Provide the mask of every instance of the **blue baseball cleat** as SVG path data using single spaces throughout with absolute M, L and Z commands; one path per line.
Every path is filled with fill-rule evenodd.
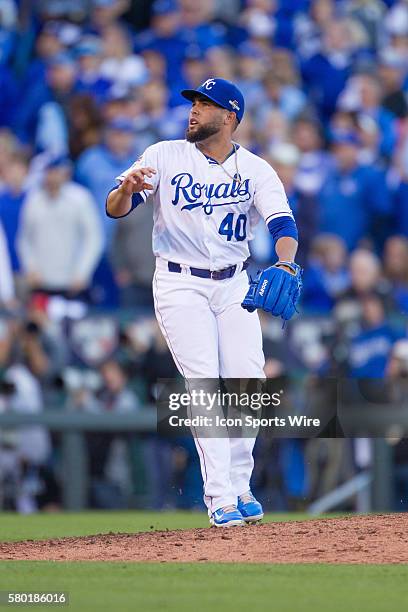
M 245 524 L 244 518 L 240 512 L 235 505 L 231 505 L 218 509 L 210 515 L 210 526 L 221 527 L 240 526 Z
M 262 505 L 258 502 L 250 490 L 243 494 L 238 497 L 238 509 L 246 523 L 254 523 L 260 521 L 264 516 Z

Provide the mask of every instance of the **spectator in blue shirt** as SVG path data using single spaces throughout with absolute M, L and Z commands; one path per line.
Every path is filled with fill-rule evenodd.
M 262 80 L 269 66 L 269 61 L 270 55 L 269 50 L 260 47 L 253 41 L 249 40 L 242 43 L 238 46 L 235 67 L 237 74 L 235 81 L 237 85 L 243 93 L 245 101 L 246 109 L 251 112 L 256 111 L 264 96 L 262 84 Z
M 185 104 L 181 104 L 172 108 L 168 109 L 169 92 L 165 84 L 159 80 L 152 80 L 142 87 L 141 93 L 143 100 L 144 111 L 146 115 L 146 121 L 152 131 L 156 131 L 159 140 L 183 139 L 184 138 L 188 120 L 188 109 Z
M 105 205 L 106 195 L 116 183 L 115 178 L 122 173 L 124 168 L 129 167 L 137 158 L 133 123 L 127 119 L 116 119 L 109 123 L 105 130 L 103 142 L 84 151 L 79 158 L 76 165 L 76 180 L 90 190 L 98 207 L 98 213 L 103 224 L 106 242 L 110 242 L 115 224 L 105 215 Z
M 127 118 L 115 118 L 106 125 L 102 142 L 85 150 L 78 159 L 76 165 L 76 180 L 90 190 L 96 203 L 104 234 L 105 251 L 95 272 L 92 285 L 94 294 L 98 295 L 99 304 L 108 307 L 118 307 L 118 290 L 107 254 L 111 244 L 115 227 L 114 221 L 106 216 L 105 211 L 106 194 L 116 183 L 115 178 L 122 173 L 123 168 L 130 167 L 142 150 L 136 152 L 135 123 Z
M 326 124 L 335 109 L 338 97 L 344 88 L 351 71 L 352 65 L 351 40 L 349 29 L 344 21 L 333 21 L 326 24 L 322 46 L 321 50 L 302 63 L 302 74 L 307 93 L 318 108 L 322 120 Z
M 364 74 L 359 77 L 360 85 L 361 107 L 361 114 L 370 116 L 376 123 L 380 131 L 381 135 L 379 146 L 381 155 L 386 159 L 390 159 L 392 156 L 397 143 L 397 123 L 395 115 L 381 105 L 382 89 L 380 82 L 375 75 Z
M 243 3 L 244 8 L 240 16 L 240 23 L 249 38 L 262 39 L 262 42 L 269 42 L 271 46 L 276 30 L 277 22 L 276 24 L 275 14 L 277 7 L 277 3 L 273 0 L 264 0 L 260 2 L 250 0 Z
M 396 305 L 400 311 L 406 315 L 408 312 L 408 237 L 401 235 L 396 235 L 387 239 L 384 250 L 384 271 L 386 277 L 392 285 L 393 294 Z
M 291 136 L 300 153 L 300 157 L 295 178 L 295 185 L 298 191 L 306 195 L 315 195 L 320 191 L 330 167 L 330 156 L 323 148 L 323 140 L 320 125 L 313 119 L 306 116 L 301 116 L 291 125 Z
M 149 75 L 143 58 L 139 55 L 132 53 L 133 40 L 129 29 L 120 24 L 112 24 L 109 26 L 105 27 L 102 33 L 103 49 L 103 59 L 100 68 L 100 74 L 106 79 L 113 82 L 118 88 L 122 88 L 122 90 L 142 84 L 146 81 Z
M 267 112 L 271 109 L 279 109 L 288 119 L 293 120 L 304 108 L 306 104 L 306 97 L 299 87 L 292 83 L 286 83 L 272 72 L 267 73 L 263 81 L 265 95 L 262 101 L 262 105 L 256 114 L 258 118 L 258 122 L 261 124 Z
M 181 32 L 180 12 L 177 3 L 173 0 L 157 0 L 153 3 L 152 12 L 151 28 L 143 31 L 136 36 L 135 41 L 135 53 L 150 50 L 158 52 L 166 61 L 166 77 L 168 84 L 178 80 L 180 68 L 183 62 L 189 42 L 184 37 Z
M 283 183 L 288 200 L 295 217 L 299 231 L 302 238 L 297 255 L 297 261 L 305 266 L 310 244 L 316 232 L 316 219 L 317 203 L 316 198 L 299 192 L 295 185 L 295 178 L 299 155 L 297 148 L 292 143 L 277 142 L 270 148 L 265 157 L 275 170 Z M 274 243 L 270 234 L 263 224 L 258 224 L 256 235 L 252 248 L 253 255 L 259 262 L 274 261 L 275 255 Z M 266 240 L 262 234 L 266 234 Z
M 77 67 L 72 56 L 66 52 L 56 56 L 49 62 L 46 73 L 46 82 L 38 81 L 32 85 L 27 94 L 20 101 L 14 118 L 15 132 L 22 142 L 29 144 L 34 143 L 38 149 L 50 148 L 54 154 L 61 154 L 66 152 L 68 147 L 68 129 L 65 114 L 76 78 Z
M 294 25 L 294 35 L 297 55 L 303 60 L 306 60 L 320 51 L 322 44 L 324 29 L 327 23 L 335 20 L 336 3 L 331 0 L 316 0 L 307 2 L 309 11 L 297 15 Z
M 388 280 L 384 278 L 380 259 L 371 251 L 361 248 L 355 250 L 350 256 L 349 261 L 350 287 L 342 294 L 338 297 L 336 308 L 339 313 L 342 311 L 348 313 L 347 318 L 354 319 L 360 304 L 363 299 L 374 292 L 381 296 L 384 305 L 388 313 L 395 311 L 395 303 L 392 294 L 392 288 Z
M 381 102 L 382 95 L 380 82 L 374 74 L 366 73 L 352 77 L 349 81 L 339 100 L 339 108 L 355 112 L 358 116 L 371 118 L 374 121 L 380 132 L 379 147 L 379 151 L 382 157 L 386 159 L 390 159 L 394 151 L 397 140 L 396 117 L 388 110 L 382 107 Z
M 26 194 L 25 185 L 25 180 L 27 176 L 28 166 L 26 158 L 16 153 L 10 160 L 5 172 L 5 189 L 0 194 L 0 222 L 2 223 L 7 242 L 11 265 L 14 273 L 18 273 L 20 269 L 20 264 L 18 254 L 16 248 L 16 239 L 19 227 L 21 210 L 23 205 Z
M 379 249 L 386 222 L 388 223 L 391 213 L 391 201 L 384 171 L 377 167 L 360 165 L 358 159 L 360 142 L 355 132 L 335 132 L 332 136 L 332 150 L 334 158 L 334 167 L 329 173 L 323 185 L 319 195 L 320 212 L 319 231 L 333 233 L 343 238 L 349 250 L 354 249 L 362 239 L 368 236 L 372 238 Z
M 17 35 L 18 17 L 16 4 L 14 0 L 3 0 L 1 4 L 0 19 L 0 64 L 4 65 L 8 64 L 12 55 L 15 50 Z
M 90 2 L 86 2 L 86 9 L 90 8 L 90 29 L 94 32 L 100 33 L 106 27 L 117 21 L 129 7 L 131 3 L 130 0 L 91 0 Z M 73 0 L 69 0 L 70 4 Z
M 408 172 L 402 179 L 394 195 L 395 204 L 394 217 L 394 232 L 397 232 L 405 236 L 408 236 Z
M 206 56 L 197 45 L 192 45 L 186 49 L 186 55 L 179 74 L 179 80 L 169 84 L 170 94 L 168 104 L 170 108 L 178 106 L 185 103 L 180 93 L 181 89 L 195 89 L 205 81 L 209 77 L 211 72 L 208 60 Z
M 48 62 L 66 50 L 66 46 L 63 32 L 67 25 L 66 23 L 51 20 L 44 23 L 35 41 L 35 56 L 29 64 L 24 76 L 23 87 L 28 95 L 34 83 L 45 82 Z
M 361 301 L 361 330 L 352 338 L 349 349 L 349 359 L 350 373 L 352 377 L 363 378 L 381 378 L 385 376 L 386 368 L 392 347 L 397 337 L 395 333 L 387 323 L 385 316 L 385 311 L 383 303 L 380 297 L 374 293 L 364 297 Z
M 221 24 L 214 23 L 214 3 L 210 0 L 204 0 L 197 2 L 194 0 L 184 0 L 180 2 L 181 16 L 181 30 L 183 38 L 190 44 L 197 44 L 204 52 L 212 48 L 222 46 L 225 42 L 226 28 Z
M 101 70 L 102 54 L 103 50 L 101 41 L 98 37 L 88 36 L 82 39 L 75 49 L 79 69 L 75 85 L 75 92 L 83 94 L 88 94 L 97 102 L 101 102 L 112 85 L 112 81 L 102 75 Z
M 308 311 L 314 314 L 326 314 L 330 312 L 334 305 L 337 297 L 348 289 L 350 285 L 350 277 L 347 265 L 347 254 L 344 242 L 338 236 L 323 234 L 316 237 L 312 244 L 309 264 L 305 270 L 303 281 L 304 286 L 302 303 L 304 311 Z
M 0 127 L 12 125 L 12 119 L 14 111 L 18 98 L 18 89 L 16 80 L 12 72 L 9 67 L 0 63 L 0 87 L 1 91 L 0 102 Z

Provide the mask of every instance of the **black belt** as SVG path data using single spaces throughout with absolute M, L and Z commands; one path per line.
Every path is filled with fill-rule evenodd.
M 196 276 L 202 278 L 210 278 L 214 280 L 223 280 L 232 277 L 235 273 L 238 265 L 234 265 L 229 267 L 222 270 L 216 271 L 212 271 L 204 269 L 189 267 L 191 275 Z M 173 262 L 168 262 L 168 270 L 171 272 L 182 273 L 182 267 L 180 264 Z M 248 259 L 243 263 L 242 270 L 247 270 L 249 263 Z

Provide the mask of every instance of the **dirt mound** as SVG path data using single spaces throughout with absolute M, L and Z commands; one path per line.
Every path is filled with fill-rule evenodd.
M 202 529 L 146 532 L 134 534 L 111 533 L 84 537 L 73 537 L 40 541 L 28 541 L 0 543 L 0 560 L 73 560 L 184 562 L 202 561 L 225 562 L 308 563 L 314 562 L 331 563 L 408 563 L 408 515 L 404 514 L 356 516 L 344 518 L 271 523 L 225 529 Z

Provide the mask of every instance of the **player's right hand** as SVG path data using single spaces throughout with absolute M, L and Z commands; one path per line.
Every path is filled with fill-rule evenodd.
M 145 181 L 145 177 L 149 178 L 156 174 L 156 170 L 150 167 L 141 168 L 130 171 L 119 187 L 119 191 L 126 194 L 130 196 L 135 193 L 138 193 L 144 190 L 152 190 L 155 188 L 150 184 Z

